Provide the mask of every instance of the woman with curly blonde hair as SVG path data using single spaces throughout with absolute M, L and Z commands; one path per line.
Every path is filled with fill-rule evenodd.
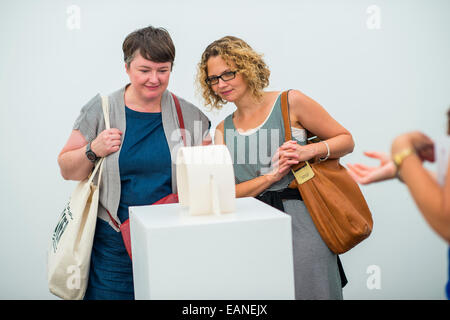
M 290 111 L 289 116 L 294 140 L 284 142 L 284 128 L 281 110 L 281 91 L 263 91 L 269 84 L 270 72 L 261 55 L 256 52 L 244 41 L 235 37 L 227 36 L 211 43 L 203 53 L 198 68 L 197 81 L 206 104 L 214 108 L 220 108 L 226 103 L 233 102 L 237 109 L 217 126 L 214 139 L 216 144 L 225 144 L 231 152 L 235 175 L 237 197 L 255 197 L 289 214 L 292 219 L 292 227 L 295 293 L 296 299 L 342 299 L 342 287 L 347 282 L 337 255 L 331 252 L 321 238 L 305 206 L 297 189 L 287 188 L 294 177 L 290 170 L 292 166 L 306 160 L 324 161 L 329 158 L 341 157 L 353 151 L 354 143 L 351 134 L 327 113 L 325 109 L 315 101 L 297 90 L 290 90 L 288 96 Z M 322 141 L 318 143 L 306 144 L 306 130 L 319 137 Z

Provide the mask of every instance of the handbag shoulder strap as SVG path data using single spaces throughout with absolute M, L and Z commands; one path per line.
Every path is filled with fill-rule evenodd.
M 109 101 L 108 96 L 102 96 L 102 107 L 106 129 L 110 129 L 109 107 Z M 90 179 L 94 179 L 98 169 L 98 177 L 97 186 L 100 186 L 105 158 L 103 156 L 97 163 L 91 175 Z
M 288 94 L 289 90 L 282 92 L 281 99 L 281 108 L 283 120 L 285 131 L 285 141 L 288 141 L 292 139 L 291 128 L 291 126 L 289 114 L 289 109 Z M 307 137 L 307 143 L 309 143 L 320 142 L 320 138 L 319 138 L 305 128 L 303 129 L 306 131 Z
M 284 127 L 285 141 L 288 141 L 292 139 L 291 128 L 290 120 L 289 115 L 288 93 L 289 90 L 282 92 L 281 97 L 281 108 L 283 121 Z
M 106 129 L 110 129 L 109 107 L 109 101 L 108 96 L 102 96 L 102 107 L 104 116 L 105 124 Z M 116 227 L 116 228 L 120 228 L 120 226 L 116 221 L 111 215 L 107 209 L 106 210 L 106 211 L 110 218 L 112 222 Z M 104 159 L 103 157 L 100 161 L 102 162 L 102 166 L 101 170 L 102 172 Z M 101 172 L 100 172 L 98 185 L 100 186 Z
M 102 106 L 105 123 L 106 129 L 110 129 L 110 125 L 109 110 L 109 101 L 108 96 L 102 96 Z
M 289 90 L 282 92 L 281 99 L 281 108 L 283 121 L 284 125 L 285 135 L 285 141 L 287 141 L 292 140 L 291 125 L 289 114 L 289 109 L 288 94 Z M 296 171 L 304 166 L 306 162 L 302 161 L 296 165 L 293 165 L 292 168 L 293 171 Z M 307 131 L 307 143 L 311 143 L 311 142 L 308 138 L 313 135 L 305 128 L 306 133 Z
M 182 138 L 183 140 L 184 146 L 186 146 L 186 138 L 184 122 L 180 105 L 179 101 L 175 94 L 171 93 L 172 96 L 175 104 L 178 118 L 179 124 L 181 131 Z
M 289 90 L 282 92 L 281 97 L 281 108 L 284 127 L 285 135 L 285 141 L 287 141 L 292 140 L 291 125 L 290 121 L 289 112 L 288 94 Z M 302 167 L 304 162 L 302 162 L 298 164 L 293 166 L 292 168 L 294 171 L 301 167 Z

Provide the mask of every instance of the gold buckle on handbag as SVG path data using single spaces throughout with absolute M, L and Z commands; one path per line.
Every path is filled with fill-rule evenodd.
M 311 179 L 314 177 L 314 173 L 308 161 L 305 161 L 305 165 L 297 170 L 298 171 L 295 171 L 291 169 L 298 184 L 302 184 Z

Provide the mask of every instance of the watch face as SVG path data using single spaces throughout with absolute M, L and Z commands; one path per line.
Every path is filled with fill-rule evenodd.
M 87 158 L 91 161 L 95 161 L 96 159 L 96 155 L 91 151 L 90 151 L 86 152 L 86 154 Z

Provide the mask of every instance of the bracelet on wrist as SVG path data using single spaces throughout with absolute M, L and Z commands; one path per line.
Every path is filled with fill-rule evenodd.
M 396 153 L 392 156 L 392 159 L 396 167 L 396 177 L 402 182 L 403 182 L 402 178 L 401 178 L 399 173 L 400 173 L 401 166 L 404 160 L 409 156 L 413 154 L 415 154 L 415 150 L 413 148 L 409 147 L 409 148 L 404 149 Z
M 329 158 L 330 154 L 330 149 L 328 143 L 325 141 L 319 141 L 323 143 L 324 143 L 327 149 L 327 154 L 324 158 L 320 158 L 319 156 L 319 162 L 321 162 L 325 161 Z

